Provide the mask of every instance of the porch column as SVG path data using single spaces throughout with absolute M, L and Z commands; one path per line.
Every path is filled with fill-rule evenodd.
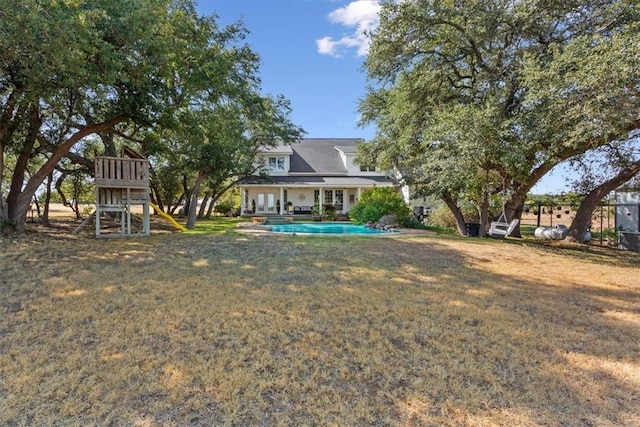
M 356 203 L 358 202 L 361 196 L 362 190 L 362 188 L 360 187 L 357 188 L 356 197 Z
M 323 214 L 324 194 L 324 192 L 322 188 L 319 188 L 319 203 L 318 212 L 321 216 Z
M 284 198 L 284 187 L 281 186 L 280 189 L 280 212 L 278 212 L 278 215 L 282 215 L 284 211 L 285 207 Z
M 245 204 L 245 200 L 246 194 L 245 196 L 245 191 L 244 187 L 241 186 L 240 188 L 241 200 L 240 213 L 242 216 L 245 212 L 245 208 L 246 208 Z

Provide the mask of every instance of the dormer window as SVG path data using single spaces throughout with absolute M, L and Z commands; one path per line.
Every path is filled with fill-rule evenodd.
M 269 172 L 285 172 L 285 157 L 269 157 L 268 160 L 268 166 Z
M 375 172 L 376 170 L 376 169 L 375 165 L 360 165 L 360 171 L 363 172 Z

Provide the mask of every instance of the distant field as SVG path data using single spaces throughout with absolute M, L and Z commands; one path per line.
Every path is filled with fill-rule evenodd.
M 575 216 L 576 211 L 570 208 L 561 206 L 559 210 L 557 206 L 551 209 L 547 207 L 540 215 L 540 226 L 546 227 L 549 226 L 563 225 L 569 227 Z M 615 210 L 612 206 L 608 212 L 606 208 L 602 210 L 598 209 L 594 212 L 593 219 L 591 226 L 593 231 L 599 232 L 601 225 L 604 230 L 611 229 L 615 229 Z M 523 225 L 529 225 L 533 226 L 537 225 L 538 218 L 538 214 L 531 210 L 528 212 L 523 212 L 521 220 Z
M 89 232 L 72 235 L 60 230 L 0 238 L 0 425 L 145 426 L 226 425 L 230 426 L 279 425 L 394 426 L 640 426 L 640 262 L 638 254 L 596 247 L 527 241 L 430 236 L 388 238 L 347 237 L 257 236 L 223 232 L 199 234 L 159 233 L 147 238 L 95 240 Z

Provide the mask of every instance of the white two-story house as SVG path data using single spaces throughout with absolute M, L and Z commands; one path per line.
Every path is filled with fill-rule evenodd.
M 334 207 L 336 213 L 346 213 L 357 201 L 364 190 L 377 186 L 393 186 L 392 181 L 384 174 L 377 171 L 372 167 L 355 163 L 356 145 L 362 139 L 350 138 L 306 138 L 297 143 L 280 145 L 260 152 L 257 160 L 265 165 L 268 178 L 262 178 L 258 176 L 249 177 L 240 183 L 241 197 L 241 214 L 279 214 L 310 214 L 315 206 L 320 213 L 330 205 Z

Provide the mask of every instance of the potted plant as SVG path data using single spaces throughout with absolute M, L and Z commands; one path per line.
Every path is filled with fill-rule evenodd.
M 256 212 L 256 204 L 255 199 L 252 199 L 251 205 L 252 213 L 255 214 Z
M 334 221 L 336 219 L 336 215 L 335 208 L 332 204 L 325 204 L 323 207 L 323 218 L 330 221 Z
M 320 215 L 319 208 L 317 204 L 312 208 L 312 215 L 313 221 L 322 221 L 322 215 Z
M 293 213 L 294 209 L 293 207 L 293 203 L 290 201 L 288 201 L 287 204 L 287 209 L 290 214 Z

